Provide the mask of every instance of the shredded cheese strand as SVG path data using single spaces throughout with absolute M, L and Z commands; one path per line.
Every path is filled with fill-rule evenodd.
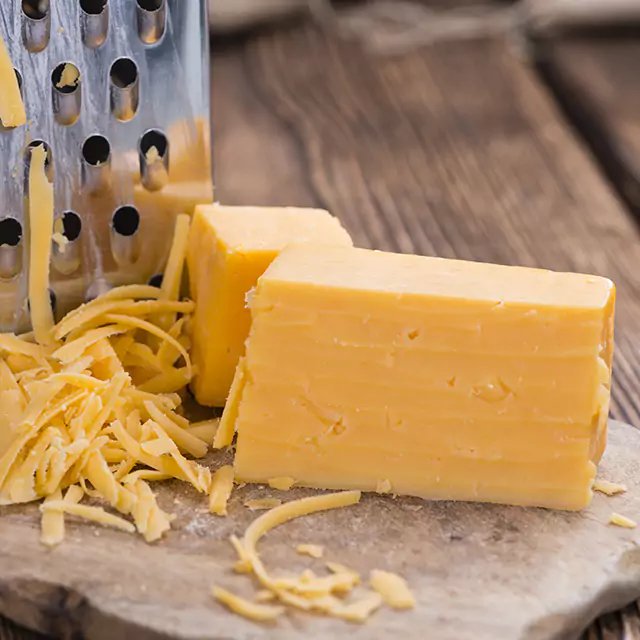
M 51 236 L 53 228 L 53 187 L 45 173 L 46 150 L 42 144 L 32 148 L 29 172 L 29 266 L 28 281 L 30 310 L 33 329 L 37 342 L 45 345 L 52 344 L 51 331 L 55 325 L 49 294 L 49 268 L 51 253 Z
M 92 506 L 68 503 L 63 500 L 59 501 L 52 501 L 43 503 L 39 509 L 44 513 L 48 511 L 60 511 L 99 523 L 104 525 L 109 526 L 131 533 L 135 532 L 135 526 L 131 523 L 124 519 L 107 512 L 101 507 L 96 507 Z
M 90 330 L 82 336 L 70 342 L 68 342 L 53 353 L 52 357 L 63 363 L 69 363 L 82 356 L 87 349 L 96 342 L 103 339 L 126 332 L 129 329 L 116 325 Z
M 213 475 L 209 497 L 209 511 L 220 516 L 227 516 L 227 504 L 233 488 L 234 470 L 231 465 L 227 465 L 218 469 Z
M 255 621 L 266 622 L 273 621 L 284 612 L 284 607 L 262 604 L 251 602 L 224 589 L 215 586 L 211 589 L 213 597 L 225 605 L 234 612 L 247 618 Z
M 188 245 L 190 222 L 190 216 L 186 214 L 179 214 L 176 218 L 172 245 L 163 278 L 161 289 L 161 298 L 169 300 L 178 300 L 180 289 Z
M 246 531 L 243 540 L 243 544 L 248 553 L 252 555 L 256 554 L 256 547 L 259 540 L 269 531 L 295 518 L 322 511 L 344 507 L 359 503 L 361 496 L 361 491 L 345 491 L 304 498 L 286 503 L 267 512 L 252 522 Z
M 69 334 L 97 320 L 99 321 L 109 314 L 126 314 L 125 318 L 162 312 L 192 313 L 194 306 L 193 301 L 181 302 L 158 300 L 145 300 L 141 301 L 112 299 L 98 299 L 101 301 L 91 307 L 89 302 L 81 313 L 69 314 L 55 327 L 55 340 L 61 340 Z
M 110 321 L 140 329 L 145 331 L 163 340 L 168 342 L 178 350 L 184 359 L 189 376 L 192 376 L 192 369 L 191 360 L 188 353 L 180 343 L 166 332 L 150 322 L 141 319 L 136 317 L 132 317 L 115 314 L 109 314 L 104 317 Z M 182 304 L 168 302 L 165 304 Z
M 160 425 L 169 435 L 179 448 L 187 452 L 195 458 L 201 458 L 205 456 L 208 448 L 206 444 L 201 440 L 173 422 L 170 417 L 160 411 L 154 403 L 148 401 L 144 401 L 144 406 L 150 417 Z
M 17 77 L 5 43 L 0 34 L 0 76 L 3 80 L 0 95 L 0 121 L 6 127 L 17 127 L 26 124 L 26 110 L 23 102 Z

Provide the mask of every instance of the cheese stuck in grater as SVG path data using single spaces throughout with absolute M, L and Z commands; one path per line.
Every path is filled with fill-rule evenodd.
M 209 50 L 206 0 L 1 0 L 0 13 L 0 86 L 13 66 L 26 113 L 26 124 L 20 126 L 0 125 L 0 331 L 26 331 L 31 325 L 28 291 L 29 267 L 47 256 L 41 253 L 32 256 L 29 199 L 29 171 L 33 148 L 43 145 L 46 152 L 45 171 L 54 188 L 54 217 L 51 231 L 50 296 L 56 317 L 115 286 L 132 283 L 157 283 L 166 263 L 176 215 L 191 212 L 196 204 L 213 202 L 210 126 Z

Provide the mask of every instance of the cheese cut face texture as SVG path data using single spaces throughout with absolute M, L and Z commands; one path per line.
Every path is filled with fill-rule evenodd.
M 227 400 L 237 363 L 244 352 L 244 343 L 250 329 L 251 317 L 246 305 L 247 295 L 276 256 L 288 245 L 298 243 L 318 243 L 352 246 L 352 239 L 336 219 L 324 210 L 293 208 L 251 207 L 227 207 L 213 205 L 197 207 L 193 221 L 187 259 L 191 286 L 191 295 L 197 303 L 193 327 L 193 356 L 198 372 L 192 387 L 198 403 L 209 406 L 223 406 Z
M 479 501 L 579 510 L 589 504 L 597 465 L 605 447 L 612 357 L 615 287 L 607 278 L 334 247 L 307 246 L 285 249 L 262 276 L 250 303 L 253 320 L 243 368 L 244 386 L 238 401 L 224 410 L 237 413 L 236 480 L 267 483 L 273 477 L 291 477 L 300 485 L 322 488 L 351 488 L 374 491 L 384 482 L 391 492 L 428 498 Z

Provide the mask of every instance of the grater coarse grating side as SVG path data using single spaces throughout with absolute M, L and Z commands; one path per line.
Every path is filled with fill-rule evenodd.
M 213 202 L 210 126 L 209 55 L 207 0 L 0 0 L 0 32 L 17 73 L 27 114 L 27 125 L 13 129 L 0 127 L 0 331 L 24 331 L 30 327 L 27 292 L 29 253 L 27 182 L 30 146 L 44 143 L 48 154 L 47 172 L 54 185 L 55 215 L 51 267 L 51 295 L 56 317 L 118 284 L 157 282 L 168 256 L 176 214 L 191 211 L 198 202 Z

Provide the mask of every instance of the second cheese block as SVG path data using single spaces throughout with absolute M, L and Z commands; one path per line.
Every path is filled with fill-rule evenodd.
M 264 274 L 251 301 L 253 323 L 240 376 L 241 385 L 225 412 L 234 421 L 238 436 L 235 465 L 238 481 L 264 482 L 277 477 L 292 477 L 297 484 L 324 488 L 353 488 L 434 498 L 493 502 L 577 510 L 589 504 L 593 479 L 605 445 L 613 342 L 614 286 L 607 278 L 335 247 L 293 247 L 284 251 Z
M 351 239 L 338 220 L 323 210 L 297 208 L 206 206 L 196 207 L 187 256 L 192 297 L 196 303 L 193 331 L 193 360 L 198 369 L 192 388 L 199 404 L 210 406 L 223 406 L 227 398 L 237 363 L 243 352 L 251 321 L 250 313 L 246 307 L 246 296 L 269 265 L 282 249 L 291 244 L 315 242 L 351 246 Z

